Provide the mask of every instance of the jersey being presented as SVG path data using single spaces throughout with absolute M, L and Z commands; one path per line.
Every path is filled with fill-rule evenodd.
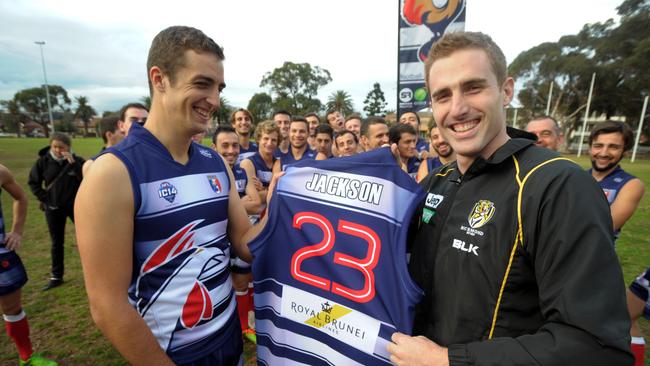
M 160 345 L 175 363 L 187 363 L 202 357 L 218 348 L 222 343 L 233 337 L 239 337 L 239 327 L 236 315 L 236 304 L 229 275 L 230 247 L 226 235 L 229 187 L 229 178 L 222 159 L 214 152 L 193 142 L 190 147 L 188 162 L 184 165 L 175 161 L 161 143 L 145 129 L 134 124 L 127 138 L 117 146 L 106 150 L 119 158 L 128 169 L 134 194 L 133 274 L 128 296 L 131 303 L 143 318 Z
M 258 363 L 267 365 L 288 364 L 327 365 L 379 365 L 390 364 L 386 346 L 395 331 L 411 334 L 414 307 L 421 297 L 421 292 L 408 275 L 405 242 L 409 221 L 417 203 L 423 199 L 424 193 L 414 181 L 398 167 L 389 149 L 383 148 L 353 156 L 319 161 L 305 160 L 288 167 L 285 176 L 280 179 L 270 207 L 269 220 L 264 230 L 249 246 L 254 257 L 255 301 Z

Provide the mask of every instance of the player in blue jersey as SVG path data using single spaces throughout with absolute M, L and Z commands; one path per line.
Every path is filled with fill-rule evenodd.
M 337 148 L 340 157 L 351 156 L 359 153 L 359 149 L 360 145 L 356 134 L 352 131 L 348 130 L 343 131 L 335 135 L 335 144 Z
M 420 117 L 416 112 L 409 111 L 402 114 L 399 119 L 400 124 L 406 124 L 411 125 L 416 132 L 417 140 L 416 145 L 417 157 L 422 161 L 428 157 L 429 151 L 429 145 L 425 139 L 419 137 L 420 127 L 421 122 Z
M 631 218 L 644 194 L 645 188 L 641 180 L 624 171 L 619 165 L 626 151 L 631 149 L 633 142 L 633 133 L 630 127 L 625 123 L 616 121 L 606 121 L 595 125 L 589 137 L 590 152 L 592 167 L 589 172 L 598 182 L 602 188 L 609 203 L 612 217 L 614 233 L 617 238 L 625 222 Z M 643 365 L 645 350 L 645 341 L 636 321 L 644 314 L 648 297 L 647 291 L 638 291 L 648 286 L 643 282 L 646 277 L 642 274 L 631 285 L 627 291 L 627 302 L 632 324 L 630 333 L 632 338 L 631 345 L 637 364 Z
M 310 147 L 312 150 L 316 150 L 316 142 L 315 138 L 316 133 L 315 130 L 317 126 L 321 124 L 319 116 L 315 113 L 309 113 L 305 115 L 305 119 L 306 119 L 309 125 L 309 132 L 308 143 Z
M 221 155 L 232 169 L 237 191 L 246 210 L 250 218 L 257 220 L 261 209 L 261 202 L 257 191 L 253 183 L 254 177 L 250 177 L 244 169 L 240 167 L 237 163 L 240 147 L 239 143 L 240 139 L 234 128 L 229 126 L 218 126 L 214 133 L 212 149 Z M 249 323 L 249 314 L 253 312 L 252 292 L 252 288 L 249 292 L 249 287 L 252 287 L 252 280 L 250 264 L 245 262 L 236 256 L 233 256 L 231 269 L 237 304 L 237 309 L 242 332 L 247 339 L 255 340 L 255 334 Z
M 278 146 L 274 154 L 276 158 L 283 154 L 288 152 L 290 147 L 289 131 L 292 118 L 288 111 L 282 110 L 274 112 L 272 119 L 276 123 L 280 130 L 280 139 L 278 143 Z
M 27 318 L 21 303 L 21 289 L 27 281 L 27 274 L 20 258 L 15 252 L 21 248 L 23 230 L 26 218 L 28 201 L 25 193 L 15 180 L 10 171 L 4 166 L 0 164 L 0 194 L 4 189 L 13 199 L 13 219 L 10 232 L 6 232 L 4 216 L 0 204 L 0 309 L 3 315 L 7 335 L 14 343 L 19 354 L 19 365 L 42 366 L 57 366 L 56 362 L 46 359 L 38 354 L 34 354 L 29 334 L 30 330 Z
M 427 159 L 423 161 L 419 168 L 416 179 L 419 182 L 427 176 L 429 172 L 436 168 L 456 160 L 455 153 L 453 149 L 444 137 L 440 132 L 436 124 L 432 121 L 429 133 L 430 135 L 430 151 L 435 152 L 434 156 L 429 155 Z
M 361 136 L 359 140 L 365 151 L 370 151 L 388 144 L 389 140 L 389 128 L 384 118 L 379 116 L 370 116 L 363 121 L 360 132 Z
M 316 127 L 315 134 L 315 142 L 316 148 L 314 149 L 317 153 L 316 160 L 323 160 L 328 159 L 334 157 L 332 153 L 333 147 L 333 131 L 330 125 L 322 124 Z
M 413 178 L 415 179 L 421 162 L 417 157 L 416 144 L 417 137 L 416 132 L 410 124 L 398 124 L 389 128 L 389 142 L 392 144 L 396 144 L 400 160 L 400 164 L 404 170 L 406 172 Z
M 240 108 L 232 113 L 230 119 L 230 123 L 234 128 L 239 138 L 239 144 L 240 150 L 237 160 L 238 165 L 243 160 L 253 155 L 258 151 L 258 147 L 256 143 L 250 140 L 253 133 L 253 121 L 251 113 L 247 109 Z
M 254 257 L 255 296 L 258 364 L 267 365 L 298 364 L 311 365 L 389 365 L 386 345 L 395 331 L 411 332 L 413 309 L 421 293 L 411 280 L 406 268 L 405 242 L 408 219 L 418 202 L 424 198 L 423 190 L 399 168 L 389 149 L 384 148 L 353 156 L 319 161 L 303 160 L 287 167 L 285 176 L 280 179 L 268 213 L 269 221 L 264 231 L 249 245 Z
M 145 127 L 134 125 L 126 139 L 97 158 L 81 188 L 75 204 L 77 237 L 91 313 L 96 324 L 128 362 L 135 365 L 241 365 L 243 347 L 229 267 L 231 249 L 244 259 L 251 260 L 246 242 L 262 227 L 251 225 L 237 192 L 234 177 L 226 162 L 212 150 L 191 142 L 191 136 L 207 129 L 212 115 L 220 105 L 220 93 L 225 86 L 222 49 L 201 31 L 190 27 L 174 26 L 161 31 L 153 40 L 147 61 L 148 77 L 152 99 L 151 111 Z
M 284 170 L 286 166 L 304 159 L 315 159 L 316 155 L 315 151 L 310 149 L 307 142 L 309 126 L 306 120 L 300 116 L 293 116 L 290 124 L 289 135 L 290 147 L 286 153 L 282 153 L 274 164 L 273 168 L 273 172 L 276 173 Z
M 273 121 L 265 121 L 258 124 L 255 130 L 255 138 L 258 143 L 258 152 L 249 158 L 242 161 L 241 166 L 247 173 L 251 177 L 255 177 L 261 182 L 262 190 L 258 189 L 262 204 L 266 204 L 266 198 L 273 174 L 272 170 L 276 159 L 274 155 L 277 148 L 280 137 L 280 130 L 277 124 Z

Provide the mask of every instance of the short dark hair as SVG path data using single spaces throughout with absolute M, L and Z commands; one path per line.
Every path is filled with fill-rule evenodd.
M 367 135 L 369 131 L 370 126 L 376 124 L 382 124 L 387 125 L 387 124 L 384 118 L 380 116 L 371 116 L 367 118 L 362 122 L 360 131 L 360 135 L 368 137 Z
M 222 48 L 213 40 L 201 31 L 195 28 L 184 26 L 173 26 L 165 29 L 158 33 L 154 38 L 148 53 L 147 66 L 147 78 L 149 82 L 150 92 L 153 97 L 153 89 L 151 81 L 149 78 L 149 71 L 154 66 L 159 67 L 163 73 L 168 75 L 172 84 L 175 82 L 176 71 L 184 65 L 185 59 L 184 55 L 187 50 L 192 50 L 199 53 L 210 53 L 216 56 L 222 62 L 225 58 Z
M 125 105 L 121 108 L 119 113 L 119 117 L 121 121 L 125 121 L 126 116 L 126 112 L 129 108 L 133 108 L 145 110 L 145 111 L 149 112 L 149 109 L 144 105 L 140 103 L 134 102 L 133 103 L 129 103 Z
M 248 116 L 251 121 L 251 123 L 253 123 L 253 119 L 252 114 L 248 110 L 243 108 L 239 108 L 231 113 L 230 120 L 230 124 L 234 124 L 235 120 L 235 117 L 236 113 L 241 112 Z
M 405 124 L 399 124 L 392 126 L 389 130 L 389 139 L 390 143 L 399 143 L 400 140 L 403 133 L 408 133 L 417 136 L 415 129 L 411 125 Z
M 333 137 L 333 131 L 332 127 L 328 124 L 319 124 L 315 129 L 315 134 L 324 133 L 329 135 L 330 139 L 334 138 Z
M 347 134 L 351 134 L 352 135 L 355 142 L 356 143 L 358 144 L 359 143 L 357 135 L 353 132 L 349 130 L 344 130 L 335 134 L 333 139 L 337 147 L 338 147 L 338 145 L 336 141 L 337 138 L 343 136 Z
M 401 117 L 408 113 L 411 113 L 415 115 L 416 117 L 417 123 L 419 126 L 421 122 L 420 117 L 418 113 L 414 111 L 407 111 L 403 113 L 399 116 L 398 122 Z
M 529 121 L 527 125 L 532 122 L 537 121 L 548 119 L 552 121 L 554 130 L 557 135 L 560 135 L 562 132 L 556 119 L 548 115 L 538 115 L 533 118 Z
M 595 125 L 590 134 L 589 139 L 589 146 L 591 146 L 594 140 L 601 134 L 620 133 L 622 134 L 624 141 L 624 151 L 629 151 L 632 147 L 634 138 L 632 129 L 624 122 L 608 120 Z
M 298 115 L 293 115 L 295 116 L 290 116 L 290 124 L 292 124 L 295 122 L 301 122 L 305 124 L 306 126 L 307 131 L 309 132 L 309 124 L 307 120 L 302 116 Z
M 332 108 L 328 110 L 327 111 L 325 115 L 326 116 L 326 120 L 329 115 L 334 113 L 337 112 L 341 113 L 339 109 L 333 108 Z
M 50 142 L 54 141 L 58 141 L 63 143 L 69 147 L 71 146 L 71 141 L 70 137 L 66 134 L 62 132 L 53 132 L 50 136 Z
M 102 118 L 98 124 L 98 131 L 103 140 L 105 144 L 108 142 L 107 133 L 109 132 L 114 133 L 118 127 L 118 123 L 119 117 L 116 115 L 111 115 Z
M 346 122 L 352 119 L 358 119 L 359 121 L 363 121 L 362 120 L 361 116 L 357 113 L 352 113 L 345 118 L 345 122 Z
M 276 115 L 281 114 L 288 115 L 291 121 L 292 116 L 291 115 L 288 111 L 284 110 L 278 110 L 274 112 L 272 116 L 272 120 Z
M 227 125 L 219 125 L 215 130 L 215 131 L 212 137 L 212 143 L 216 145 L 216 141 L 219 134 L 222 133 L 233 133 L 237 134 L 235 129 L 231 126 Z
M 310 117 L 315 117 L 318 121 L 319 125 L 321 121 L 319 116 L 315 113 L 309 113 L 305 115 L 305 118 Z

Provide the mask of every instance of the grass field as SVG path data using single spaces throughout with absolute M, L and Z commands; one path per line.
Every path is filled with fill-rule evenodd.
M 66 229 L 65 263 L 66 271 L 64 286 L 47 292 L 39 291 L 49 278 L 50 260 L 50 242 L 45 219 L 27 185 L 29 171 L 37 158 L 37 151 L 48 144 L 47 139 L 22 139 L 0 138 L 0 163 L 8 167 L 28 194 L 30 201 L 27 222 L 23 239 L 23 248 L 20 253 L 31 279 L 23 289 L 23 305 L 29 317 L 33 342 L 36 350 L 58 361 L 60 365 L 123 365 L 127 364 L 95 327 L 90 317 L 78 253 L 75 242 L 73 225 L 69 224 Z M 627 285 L 650 264 L 650 194 L 646 194 L 635 214 L 625 226 L 616 246 Z M 0 331 L 0 365 L 16 365 L 17 356 L 13 344 L 7 337 L 4 331 Z M 73 149 L 79 156 L 88 157 L 93 155 L 101 148 L 101 139 L 74 139 Z M 647 186 L 650 181 L 650 161 L 638 160 L 633 164 L 626 159 L 623 163 L 624 168 L 641 179 Z M 1 197 L 6 222 L 11 223 L 11 199 L 5 192 Z M 590 164 L 586 157 L 578 159 L 571 157 L 585 168 Z M 650 325 L 643 319 L 641 325 L 646 335 L 650 335 Z M 594 279 L 594 283 L 584 286 L 598 286 L 598 279 Z M 249 344 L 246 353 L 251 354 L 253 349 Z M 650 362 L 650 352 L 646 356 L 646 363 Z M 250 356 L 247 364 L 255 364 Z

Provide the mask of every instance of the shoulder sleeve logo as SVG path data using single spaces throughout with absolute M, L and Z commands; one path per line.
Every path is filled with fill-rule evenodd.
M 208 175 L 210 176 L 207 176 L 208 181 L 211 187 L 215 193 L 221 193 L 222 189 L 221 183 L 217 177 L 218 176 L 212 175 Z

